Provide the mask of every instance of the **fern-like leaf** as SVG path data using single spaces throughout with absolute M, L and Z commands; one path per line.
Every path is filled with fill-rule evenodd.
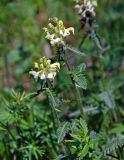
M 109 143 L 104 146 L 104 155 L 108 154 L 114 151 L 120 147 L 122 147 L 124 144 L 124 138 L 114 138 L 109 142 L 107 142 Z
M 47 94 L 49 98 L 50 99 L 52 104 L 53 104 L 55 110 L 59 112 L 61 112 L 58 108 L 59 105 L 60 107 L 60 101 L 53 90 L 47 89 Z
M 105 102 L 106 105 L 110 108 L 115 108 L 116 104 L 115 106 L 115 101 L 114 96 L 112 90 L 108 90 L 100 94 L 100 96 L 101 100 Z
M 80 119 L 80 123 L 81 129 L 83 130 L 85 137 L 88 133 L 88 128 L 87 124 L 85 120 Z
M 66 122 L 62 125 L 63 126 L 59 128 L 57 132 L 58 138 L 58 143 L 62 142 L 65 136 L 65 135 L 69 129 L 69 125 L 70 126 L 69 122 Z
M 72 75 L 75 82 L 78 87 L 86 90 L 87 88 L 87 83 L 86 78 L 84 74 L 85 69 L 85 65 L 83 64 L 79 65 L 76 69 L 75 67 L 71 72 Z
M 85 145 L 81 151 L 79 152 L 78 157 L 79 155 L 79 160 L 81 160 L 88 154 L 89 148 L 89 144 L 88 143 L 86 144 Z

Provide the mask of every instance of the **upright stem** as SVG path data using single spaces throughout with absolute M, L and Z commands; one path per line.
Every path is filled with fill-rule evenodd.
M 113 116 L 116 123 L 118 120 L 118 118 L 114 107 L 112 110 L 112 112 Z
M 53 121 L 56 120 L 57 124 L 58 124 L 58 127 L 61 127 L 61 124 L 59 120 L 59 118 L 56 111 L 56 106 L 57 106 L 56 102 L 49 88 L 46 88 L 46 93 L 47 93 L 51 108 L 52 111 L 52 114 L 53 114 Z M 65 145 L 67 153 L 69 153 L 69 157 L 71 158 L 71 151 L 70 151 L 70 148 L 68 147 L 68 144 L 65 143 L 62 144 Z M 50 138 L 52 138 L 51 136 Z M 53 122 L 54 123 L 54 122 Z M 52 139 L 51 139 L 52 140 Z M 54 144 L 53 145 L 54 145 Z M 55 148 L 56 149 L 56 148 Z M 56 151 L 57 151 L 57 150 Z
M 82 103 L 80 92 L 72 76 L 70 74 L 70 78 L 75 89 L 76 93 L 75 94 L 77 101 L 80 111 L 81 117 L 84 118 L 83 104 Z M 68 61 L 65 54 L 65 50 L 63 50 L 65 61 L 67 68 L 69 72 L 71 71 Z
M 106 91 L 108 96 L 111 102 L 111 104 L 112 104 L 114 105 L 110 108 L 112 108 L 111 111 L 115 122 L 119 121 L 118 120 L 117 114 L 116 111 L 116 107 L 115 109 L 116 105 L 113 104 L 113 101 L 111 95 L 108 90 L 106 90 L 106 87 L 105 87 L 103 82 L 103 87 L 105 91 Z M 113 108 L 113 106 L 114 106 L 114 107 Z
M 84 114 L 82 102 L 80 93 L 79 89 L 76 85 L 75 83 L 76 92 L 77 94 L 76 93 L 78 105 L 80 108 L 80 112 L 82 117 L 84 118 Z
M 54 142 L 54 140 L 51 133 L 51 128 L 50 130 L 49 126 L 47 126 L 48 130 L 48 132 L 51 144 L 57 156 L 58 153 L 57 148 L 55 147 L 57 147 Z
M 53 97 L 49 88 L 46 88 L 46 91 L 50 102 L 51 108 L 53 114 L 53 116 L 57 122 L 58 125 L 58 127 L 61 127 L 61 124 L 59 120 L 55 107 L 56 108 L 56 105 L 55 104 L 56 104 L 54 97 Z M 66 148 L 66 150 L 69 155 L 70 158 L 71 158 L 71 152 L 69 147 L 68 144 L 65 143 L 62 144 L 65 145 Z M 71 160 L 71 159 L 70 160 Z
M 56 103 L 54 98 L 52 94 L 51 93 L 50 89 L 48 88 L 46 88 L 46 90 L 50 104 L 52 110 L 53 116 L 55 119 L 58 125 L 59 128 L 61 125 L 61 124 L 58 117 L 56 110 L 56 104 L 55 106 Z
M 87 33 L 86 35 L 85 33 L 79 45 L 79 48 L 80 50 L 85 41 L 87 37 Z

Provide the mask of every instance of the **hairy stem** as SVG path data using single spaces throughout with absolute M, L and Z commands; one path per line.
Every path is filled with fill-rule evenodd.
M 85 118 L 84 117 L 83 105 L 82 102 L 80 92 L 77 86 L 76 85 L 76 84 L 72 76 L 70 74 L 70 78 L 76 92 L 75 91 L 75 95 L 77 102 L 78 106 L 79 106 L 81 117 Z M 68 60 L 66 57 L 65 52 L 65 50 L 63 51 L 66 65 L 69 72 L 71 71 L 71 69 L 69 65 Z
M 80 108 L 80 112 L 82 116 L 83 117 L 84 117 L 84 113 L 83 108 L 81 97 L 79 89 L 76 85 L 75 83 L 76 92 L 77 94 L 76 93 L 78 105 Z
M 50 104 L 53 115 L 53 116 L 55 119 L 58 125 L 59 128 L 61 125 L 60 121 L 59 120 L 58 115 L 56 111 L 56 102 L 49 88 L 46 88 L 46 91 Z

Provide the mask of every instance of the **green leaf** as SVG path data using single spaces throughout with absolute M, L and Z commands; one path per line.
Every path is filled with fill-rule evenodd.
M 57 96 L 53 90 L 47 89 L 46 90 L 48 95 L 51 100 L 52 103 L 56 110 L 59 110 L 55 108 L 58 107 L 59 105 L 59 100 Z M 60 113 L 60 110 L 59 111 Z
M 79 154 L 79 160 L 81 160 L 88 154 L 89 148 L 89 144 L 87 144 L 89 143 L 85 144 L 84 148 L 82 150 Z
M 86 66 L 83 62 L 82 64 L 81 64 L 77 67 L 73 68 L 71 72 L 70 72 L 73 77 L 74 80 L 77 86 L 78 87 L 79 87 L 86 90 L 87 88 L 87 82 L 86 78 L 84 74 Z
M 123 108 L 119 108 L 120 115 L 121 114 L 124 118 L 124 109 Z
M 103 149 L 104 153 L 105 154 L 103 155 L 108 154 L 114 151 L 123 145 L 124 145 L 124 138 L 120 138 L 116 137 L 117 138 L 114 138 L 105 145 Z
M 123 133 L 124 133 L 124 125 L 120 123 L 118 124 L 116 124 L 114 128 L 112 128 L 110 132 L 112 135 L 112 133 L 116 133 L 117 135 Z
M 15 117 L 13 116 L 14 115 L 8 112 L 3 110 L 3 111 L 0 112 L 0 121 L 5 124 L 5 123 L 9 123 L 10 124 L 14 122 L 15 121 Z
M 100 96 L 101 100 L 105 102 L 106 105 L 110 108 L 115 108 L 116 106 L 114 96 L 112 90 L 108 90 L 100 94 Z
M 74 79 L 76 83 L 77 87 L 81 88 L 85 90 L 87 89 L 87 82 L 85 77 L 81 75 L 76 76 L 78 75 L 74 75 Z
M 78 55 L 82 56 L 86 56 L 86 54 L 82 52 L 77 50 L 77 49 L 74 48 L 66 45 L 66 48 L 72 52 Z
M 69 125 L 69 122 L 65 122 L 62 127 L 59 128 L 57 132 L 58 136 L 58 143 L 62 142 L 67 131 L 68 131 L 70 123 Z
M 54 160 L 62 160 L 63 159 L 64 160 L 67 156 L 60 155 Z
M 83 131 L 85 136 L 88 134 L 88 129 L 86 121 L 85 121 L 81 119 L 80 120 L 80 125 Z
M 86 69 L 86 65 L 87 64 L 83 63 L 79 65 L 78 68 L 79 72 L 84 72 Z
M 0 126 L 0 131 L 3 131 L 1 132 L 6 131 L 6 129 Z

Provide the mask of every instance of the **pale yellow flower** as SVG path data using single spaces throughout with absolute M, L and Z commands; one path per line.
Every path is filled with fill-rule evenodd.
M 51 18 L 49 19 L 48 28 L 43 28 L 43 29 L 45 32 L 46 36 L 45 38 L 51 42 L 49 43 L 53 46 L 58 46 L 63 45 L 65 44 L 64 39 L 66 37 L 70 35 L 71 33 L 74 34 L 74 28 L 72 27 L 70 27 L 66 29 L 62 21 L 61 20 L 57 20 L 59 19 L 55 17 L 53 18 Z
M 44 57 L 42 58 L 41 58 L 39 63 L 35 62 L 34 65 L 34 69 L 29 72 L 34 78 L 34 79 L 39 80 L 37 79 L 46 80 L 44 79 L 54 80 L 54 79 L 56 75 L 58 71 L 59 73 L 60 68 L 60 64 L 58 62 L 51 64 L 51 60 L 47 59 Z

